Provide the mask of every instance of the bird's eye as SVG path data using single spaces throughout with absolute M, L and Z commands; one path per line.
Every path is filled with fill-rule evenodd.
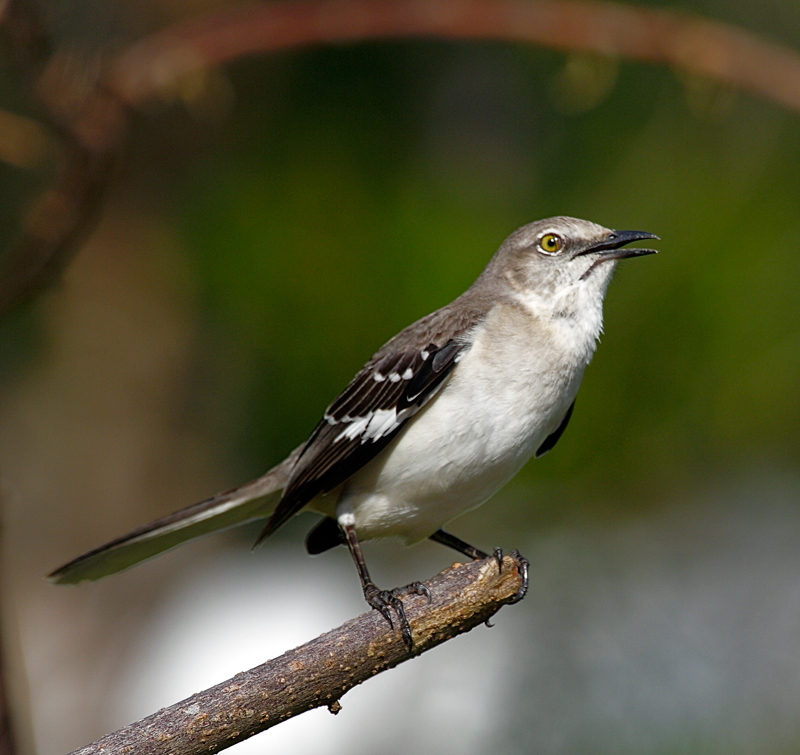
M 548 254 L 557 254 L 563 247 L 563 239 L 557 234 L 550 233 L 545 235 L 540 239 L 539 246 L 542 251 Z

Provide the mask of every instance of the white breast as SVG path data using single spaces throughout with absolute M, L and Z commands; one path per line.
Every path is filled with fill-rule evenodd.
M 515 474 L 557 427 L 574 399 L 601 326 L 601 299 L 596 312 L 579 320 L 565 316 L 543 318 L 533 302 L 522 301 L 496 307 L 476 334 L 474 342 L 440 393 L 401 432 L 385 451 L 346 482 L 336 513 L 352 512 L 360 538 L 399 536 L 408 543 L 427 537 L 459 514 L 484 502 Z

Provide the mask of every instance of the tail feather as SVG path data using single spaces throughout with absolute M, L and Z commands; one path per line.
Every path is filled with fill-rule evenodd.
M 290 472 L 301 449 L 299 447 L 282 462 L 262 476 L 237 488 L 227 491 L 139 527 L 124 535 L 85 553 L 50 573 L 46 579 L 55 584 L 73 584 L 86 580 L 96 580 L 127 568 L 189 540 L 254 520 L 268 517 L 287 482 Z

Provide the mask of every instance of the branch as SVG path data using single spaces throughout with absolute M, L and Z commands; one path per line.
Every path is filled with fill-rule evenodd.
M 521 583 L 516 562 L 506 555 L 500 574 L 494 558 L 452 567 L 426 583 L 432 594 L 432 604 L 421 596 L 411 595 L 403 599 L 414 638 L 414 652 L 408 653 L 398 631 L 390 629 L 384 618 L 376 611 L 370 611 L 294 650 L 128 726 L 76 751 L 72 755 L 192 755 L 219 751 L 305 711 L 326 705 L 334 714 L 340 709 L 339 700 L 347 691 L 378 673 L 393 667 L 485 622 L 504 605 L 513 601 Z
M 66 134 L 62 148 L 59 175 L 54 184 L 34 201 L 23 219 L 21 231 L 13 244 L 0 261 L 0 315 L 13 310 L 27 302 L 58 277 L 91 229 L 100 209 L 102 200 L 116 155 L 115 151 L 94 152 Z
M 598 0 L 285 0 L 234 6 L 174 25 L 135 44 L 99 67 L 95 77 L 81 77 L 74 59 L 51 50 L 32 0 L 0 0 L 0 34 L 17 65 L 32 81 L 45 121 L 54 126 L 63 146 L 63 167 L 54 187 L 39 199 L 14 246 L 0 261 L 0 315 L 28 301 L 60 273 L 96 216 L 116 158 L 123 146 L 131 107 L 139 107 L 153 99 L 174 97 L 187 76 L 252 55 L 312 45 L 416 37 L 524 42 L 566 51 L 580 51 L 666 65 L 737 88 L 800 113 L 800 54 L 735 27 L 686 14 Z
M 58 138 L 58 171 L 53 185 L 36 199 L 23 219 L 18 237 L 0 260 L 0 316 L 25 303 L 60 274 L 97 217 L 115 159 L 123 145 L 123 137 L 129 115 L 124 105 L 103 85 L 99 68 L 66 53 L 52 51 L 34 0 L 6 0 L 0 6 L 0 38 L 21 74 L 28 80 L 32 95 L 43 120 Z
M 21 72 L 30 78 L 34 77 L 41 71 L 51 52 L 50 42 L 45 32 L 35 0 L 4 0 L 0 5 L 0 38 L 7 48 L 14 63 Z
M 800 55 L 792 49 L 760 38 L 742 29 L 676 11 L 666 11 L 601 0 L 381 0 L 296 0 L 238 5 L 177 24 L 135 44 L 117 58 L 110 68 L 110 84 L 123 100 L 134 106 L 173 88 L 183 76 L 247 56 L 309 45 L 417 37 L 448 39 L 474 39 L 524 42 L 566 51 L 580 51 L 671 66 L 757 95 L 800 112 Z

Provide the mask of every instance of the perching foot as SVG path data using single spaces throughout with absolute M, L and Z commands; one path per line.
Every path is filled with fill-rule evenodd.
M 515 562 L 520 575 L 521 583 L 519 588 L 514 597 L 509 604 L 513 604 L 517 603 L 523 599 L 528 591 L 529 579 L 529 561 L 524 557 L 515 549 L 508 554 Z M 492 555 L 498 565 L 498 570 L 502 573 L 503 557 L 503 552 L 501 548 L 495 548 Z
M 529 581 L 529 561 L 515 549 L 509 554 L 516 563 L 518 571 L 520 575 L 521 583 L 519 588 L 511 604 L 517 603 L 523 599 L 528 591 Z
M 415 582 L 403 587 L 387 590 L 381 590 L 371 582 L 364 588 L 364 595 L 369 605 L 380 612 L 392 628 L 395 628 L 391 613 L 392 608 L 397 615 L 399 626 L 404 643 L 410 653 L 413 649 L 413 641 L 410 627 L 401 597 L 412 593 L 426 597 L 429 603 L 431 602 L 431 592 L 423 583 Z

